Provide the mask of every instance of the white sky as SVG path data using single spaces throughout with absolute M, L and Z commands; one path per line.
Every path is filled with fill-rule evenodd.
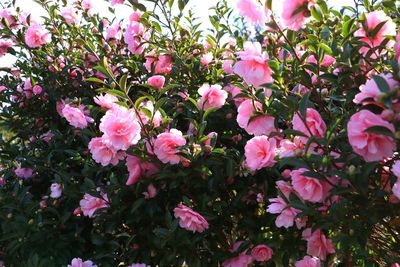
M 190 0 L 186 10 L 191 9 L 195 15 L 205 22 L 202 26 L 205 30 L 210 24 L 208 20 L 208 15 L 211 13 L 207 10 L 211 7 L 218 1 L 216 0 Z M 35 17 L 39 17 L 45 13 L 41 6 L 32 0 L 16 0 L 16 5 L 20 7 L 24 11 L 30 12 Z M 109 15 L 108 8 L 111 4 L 110 5 L 111 0 L 107 1 L 103 0 L 93 0 L 93 3 L 95 3 L 95 8 L 100 14 Z M 115 7 L 116 11 L 116 15 L 118 19 L 122 19 L 126 18 L 131 14 L 131 10 L 125 6 L 118 5 Z M 353 5 L 353 1 L 349 0 L 328 0 L 328 4 L 333 7 L 340 7 L 346 5 Z M 8 55 L 0 58 L 0 67 L 10 66 L 15 59 L 12 56 Z M 279 15 L 281 5 L 273 5 L 278 10 L 273 10 Z M 228 0 L 234 6 L 237 0 Z M 4 0 L 0 0 L 1 3 Z M 142 2 L 141 0 L 138 2 Z M 278 0 L 274 0 L 275 2 Z

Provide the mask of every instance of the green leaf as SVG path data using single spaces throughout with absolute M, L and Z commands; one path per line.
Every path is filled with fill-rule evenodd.
M 386 80 L 382 77 L 378 75 L 373 75 L 372 77 L 375 82 L 378 86 L 381 92 L 383 92 L 387 93 L 391 91 L 390 87 Z
M 304 119 L 306 119 L 307 107 L 308 109 L 309 101 L 310 91 L 306 93 L 301 100 L 299 104 L 299 109 L 300 113 Z
M 366 133 L 370 133 L 379 134 L 387 136 L 394 138 L 394 136 L 393 132 L 389 129 L 385 127 L 381 126 L 374 126 L 369 128 L 363 131 Z
M 119 85 L 120 89 L 124 92 L 128 91 L 126 89 L 128 75 L 126 74 L 124 75 L 120 78 Z
M 104 84 L 106 83 L 102 80 L 94 77 L 90 77 L 86 79 L 84 80 L 86 81 L 91 82 L 102 83 L 100 84 Z

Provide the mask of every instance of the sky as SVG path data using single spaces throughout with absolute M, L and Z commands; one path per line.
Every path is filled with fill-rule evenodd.
M 200 18 L 204 23 L 201 25 L 206 29 L 210 24 L 208 20 L 209 13 L 208 9 L 216 4 L 216 0 L 190 0 L 186 10 L 191 9 L 196 16 Z M 29 12 L 35 16 L 35 17 L 39 17 L 45 14 L 45 13 L 41 6 L 32 0 L 16 0 L 16 5 L 20 7 L 22 11 L 23 10 Z M 107 14 L 112 15 L 108 12 L 108 8 L 110 5 L 111 0 L 107 1 L 103 0 L 93 0 L 94 3 L 96 3 L 96 10 L 101 14 Z M 131 14 L 131 10 L 125 6 L 117 5 L 116 8 L 116 15 L 118 19 L 122 19 L 126 18 Z M 349 0 L 328 0 L 328 5 L 338 8 L 345 5 L 352 5 L 353 1 Z M 0 67 L 10 66 L 15 59 L 11 56 L 6 56 L 0 59 Z M 275 5 L 276 10 L 273 11 L 277 14 L 281 13 L 280 12 L 280 5 Z M 231 3 L 234 8 L 236 0 L 228 0 Z M 143 1 L 139 0 L 139 3 Z

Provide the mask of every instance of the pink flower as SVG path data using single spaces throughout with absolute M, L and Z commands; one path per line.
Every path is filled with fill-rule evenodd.
M 163 54 L 158 56 L 153 52 L 148 55 L 146 55 L 146 59 L 145 66 L 147 70 L 147 71 L 151 72 L 153 67 L 154 69 L 154 73 L 156 74 L 165 73 L 163 74 L 168 74 L 171 72 L 172 68 L 172 62 L 173 60 L 171 56 L 167 55 L 163 55 Z
M 274 123 L 275 120 L 273 116 L 265 115 L 259 115 L 255 118 L 250 121 L 251 118 L 255 115 L 255 111 L 262 112 L 262 103 L 248 99 L 244 101 L 239 105 L 238 110 L 237 121 L 239 126 L 244 129 L 249 133 L 257 136 L 262 135 L 268 135 L 277 130 Z
M 320 229 L 315 230 L 317 231 L 312 232 L 311 228 L 308 228 L 303 231 L 303 240 L 307 240 L 307 253 L 312 256 L 320 258 L 321 260 L 325 260 L 328 253 L 329 254 L 335 253 L 335 249 L 331 240 L 327 238 L 326 237 Z
M 51 36 L 49 32 L 40 25 L 39 24 L 36 24 L 32 25 L 26 30 L 25 35 L 25 42 L 29 48 L 36 48 L 42 46 L 42 45 L 50 42 L 51 40 Z
M 94 213 L 99 209 L 104 208 L 108 208 L 109 206 L 108 202 L 109 202 L 108 198 L 106 194 L 102 192 L 101 194 L 100 192 L 101 198 L 95 197 L 91 195 L 87 194 L 84 194 L 84 198 L 80 201 L 80 207 L 84 215 L 89 217 L 89 218 L 93 217 Z
M 0 93 L 8 89 L 6 88 L 8 87 L 6 87 L 2 85 L 0 87 Z
M 8 53 L 9 49 L 13 47 L 14 43 L 12 41 L 8 40 L 0 40 L 0 57 L 2 57 Z
M 302 260 L 298 261 L 295 263 L 295 267 L 320 267 L 321 265 L 321 263 L 319 259 L 315 257 L 305 256 Z
M 42 90 L 42 87 L 38 85 L 35 85 L 32 89 L 33 93 L 36 95 L 41 94 Z
M 308 136 L 316 136 L 314 137 L 320 138 L 324 137 L 327 128 L 326 125 L 321 116 L 316 110 L 311 108 L 307 108 L 305 121 L 306 125 L 303 121 L 300 116 L 296 113 L 293 118 L 292 125 L 293 123 L 293 129 L 301 132 Z M 303 143 L 305 138 L 303 138 L 302 137 Z
M 116 23 L 108 27 L 106 31 L 107 31 L 106 40 L 114 39 L 118 40 L 121 39 L 122 35 L 121 29 L 121 25 L 118 23 Z
M 6 19 L 9 25 L 10 25 L 12 29 L 14 25 L 15 26 L 16 21 L 14 17 L 15 15 L 15 11 L 10 8 L 5 8 L 0 10 L 0 29 L 5 27 L 4 26 L 1 22 L 4 19 Z
M 148 84 L 156 88 L 156 89 L 160 89 L 164 87 L 165 79 L 165 77 L 161 75 L 154 75 L 148 79 Z
M 382 93 L 379 88 L 374 79 L 371 79 L 367 81 L 365 85 L 361 85 L 360 88 L 360 93 L 358 93 L 355 97 L 353 101 L 354 103 L 359 104 L 363 101 L 370 98 L 376 101 L 377 101 L 379 95 Z M 381 74 L 379 76 L 386 80 L 391 90 L 394 90 L 395 88 L 398 84 L 398 82 L 394 80 L 392 75 L 390 74 Z
M 123 4 L 125 0 L 112 0 L 111 3 L 114 7 L 114 5 Z
M 320 63 L 321 66 L 327 68 L 333 65 L 336 61 L 337 60 L 333 57 L 325 54 L 321 62 Z M 312 55 L 308 58 L 308 62 L 311 63 L 318 64 L 318 62 L 314 55 Z
M 223 60 L 222 63 L 222 68 L 225 73 L 229 74 L 233 74 L 234 72 L 233 65 L 234 61 L 232 60 L 226 59 L 228 60 Z
M 143 263 L 135 263 L 128 266 L 129 267 L 149 267 L 151 266 Z
M 379 126 L 384 127 L 394 133 L 394 126 L 390 123 L 384 120 L 379 116 L 367 110 L 361 110 L 353 115 L 350 119 L 347 125 L 348 135 L 349 142 L 353 148 L 354 152 L 361 156 L 367 162 L 382 160 L 387 157 L 391 157 L 396 149 L 396 144 L 393 138 L 382 134 L 370 133 L 365 133 L 364 131 L 369 128 L 375 126 Z
M 323 202 L 325 198 L 324 197 L 324 191 L 323 182 L 317 179 L 308 177 L 303 175 L 303 173 L 309 171 L 305 168 L 301 168 L 297 170 L 293 170 L 291 174 L 292 180 L 293 189 L 297 192 L 302 199 L 312 202 Z
M 391 18 L 386 15 L 383 10 L 378 10 L 365 14 L 365 23 L 360 23 L 359 28 L 354 34 L 355 37 L 359 37 L 361 41 L 367 44 L 359 50 L 364 56 L 368 54 L 369 50 L 379 46 L 385 41 L 386 37 L 392 36 L 396 36 L 396 25 Z M 378 25 L 383 22 L 385 22 L 378 32 L 373 36 L 371 34 Z M 382 53 L 379 51 L 375 51 L 370 57 L 375 58 Z M 389 48 L 394 46 L 394 42 L 390 40 L 385 45 Z
M 152 184 L 149 184 L 147 188 L 147 192 L 143 192 L 143 194 L 145 198 L 145 199 L 149 199 L 154 198 L 157 194 L 157 190 L 155 186 L 151 183 Z
M 282 12 L 281 16 L 283 21 L 283 24 L 288 28 L 294 31 L 298 31 L 302 27 L 305 22 L 306 18 L 306 12 L 307 14 L 309 8 L 314 4 L 314 0 L 284 0 L 282 3 L 283 9 L 282 7 Z
M 150 34 L 146 32 L 147 28 L 142 24 L 136 21 L 131 21 L 126 30 L 124 34 L 124 40 L 127 45 L 130 52 L 137 55 L 143 53 L 144 49 L 148 46 L 146 42 L 150 39 Z
M 392 189 L 393 195 L 397 197 L 399 200 L 400 198 L 400 179 L 398 179 L 396 183 L 393 185 Z
M 89 12 L 94 8 L 94 4 L 93 4 L 92 0 L 82 0 L 82 8 L 89 11 Z
M 213 60 L 213 55 L 210 51 L 209 53 L 205 54 L 201 57 L 200 62 L 202 66 L 208 66 Z
M 118 102 L 118 98 L 113 95 L 109 94 L 101 94 L 93 98 L 95 103 L 101 107 L 107 109 L 112 109 L 119 106 L 114 102 Z
M 97 265 L 95 265 L 92 261 L 88 260 L 89 261 L 83 261 L 82 259 L 78 258 L 74 258 L 71 263 L 71 264 L 66 267 L 97 267 Z
M 49 132 L 44 133 L 40 136 L 40 140 L 41 139 L 46 142 L 50 142 L 51 140 L 54 136 L 54 135 L 51 131 L 47 131 Z
M 305 147 L 305 145 L 302 140 L 299 136 L 296 136 L 293 141 L 292 141 L 285 139 L 281 140 L 279 144 L 279 157 L 281 158 L 290 157 L 294 157 L 294 156 L 303 154 L 303 151 Z
M 70 104 L 66 104 L 62 110 L 62 114 L 64 118 L 68 121 L 70 125 L 76 128 L 83 129 L 87 127 L 88 123 L 92 121 L 92 119 L 86 115 L 82 107 L 75 107 Z
M 177 164 L 181 161 L 180 155 L 176 155 L 180 152 L 176 147 L 183 146 L 186 144 L 186 139 L 182 136 L 182 132 L 172 128 L 169 132 L 165 132 L 158 135 L 154 143 L 154 153 L 160 161 L 164 163 Z
M 391 169 L 392 173 L 399 179 L 400 179 L 400 160 L 397 160 L 393 165 Z
M 61 8 L 61 15 L 65 20 L 67 23 L 72 24 L 78 24 L 80 20 L 80 16 L 77 10 L 70 6 L 65 7 Z
M 248 267 L 253 261 L 253 257 L 249 255 L 246 254 L 247 250 L 247 249 L 243 251 L 237 256 L 236 257 L 225 260 L 222 264 L 223 267 Z M 244 241 L 237 241 L 230 250 L 231 253 L 235 253 L 240 247 L 243 242 Z
M 246 164 L 249 169 L 253 171 L 259 170 L 266 167 L 271 167 L 277 162 L 274 160 L 275 154 L 276 144 L 276 140 L 272 138 L 273 139 L 269 139 L 265 136 L 259 136 L 253 138 L 246 143 L 245 150 Z
M 183 228 L 193 232 L 197 232 L 201 233 L 205 230 L 209 228 L 209 225 L 207 221 L 198 213 L 181 203 L 174 210 L 174 214 L 175 218 L 179 218 L 179 225 Z
M 60 197 L 61 197 L 62 192 L 62 188 L 60 184 L 56 183 L 52 183 L 54 184 L 51 184 L 50 188 L 51 192 L 50 197 L 56 199 Z
M 244 17 L 245 17 L 248 22 L 255 26 L 264 26 L 268 21 L 268 11 L 265 6 L 256 0 L 239 0 L 237 3 L 237 9 L 239 10 L 239 14 Z
M 17 167 L 14 172 L 15 172 L 16 176 L 18 176 L 18 177 L 26 179 L 32 177 L 33 175 L 33 170 L 30 168 Z
M 148 162 L 142 162 L 140 158 L 136 156 L 128 155 L 126 159 L 126 164 L 129 174 L 128 179 L 126 183 L 126 185 L 133 185 L 137 183 L 141 177 L 149 177 L 159 171 L 158 167 L 152 163 Z
M 296 217 L 301 211 L 294 208 L 289 207 L 285 201 L 280 197 L 276 197 L 278 198 L 273 198 L 269 199 L 270 204 L 271 203 L 268 207 L 266 211 L 269 213 L 274 214 L 279 214 L 279 215 L 276 219 L 275 224 L 278 228 L 283 227 L 288 228 L 293 226 L 295 221 L 298 229 L 304 227 L 304 220 L 296 218 Z
M 132 13 L 129 17 L 129 21 L 133 22 L 134 21 L 139 21 L 142 16 L 143 13 L 140 11 L 136 11 Z
M 136 118 L 134 111 L 125 108 L 119 105 L 118 107 L 108 110 L 101 120 L 99 127 L 100 131 L 104 133 L 103 137 L 103 141 L 108 143 L 116 150 L 126 150 L 132 145 L 137 144 L 141 137 L 140 133 L 141 127 Z
M 273 250 L 269 247 L 265 245 L 261 244 L 254 247 L 251 252 L 251 257 L 252 255 L 253 259 L 259 262 L 262 262 L 267 261 L 271 259 L 273 254 Z
M 266 53 L 262 53 L 261 44 L 257 42 L 246 42 L 244 45 L 244 51 L 236 53 L 240 59 L 234 66 L 234 72 L 241 77 L 242 77 L 247 84 L 257 87 L 261 86 L 263 84 L 270 83 L 273 81 L 272 76 L 272 71 L 268 65 L 268 56 Z
M 95 161 L 103 166 L 106 166 L 110 164 L 114 165 L 114 166 L 118 164 L 119 160 L 122 160 L 124 157 L 124 153 L 122 152 L 115 151 L 111 146 L 100 137 L 96 137 L 91 139 L 88 146 L 93 158 Z
M 207 109 L 212 107 L 216 108 L 220 108 L 224 105 L 226 100 L 228 96 L 228 93 L 221 89 L 223 88 L 219 85 L 212 85 L 204 84 L 203 86 L 198 89 L 198 92 L 201 97 L 197 102 L 200 108 L 204 110 L 208 110 Z

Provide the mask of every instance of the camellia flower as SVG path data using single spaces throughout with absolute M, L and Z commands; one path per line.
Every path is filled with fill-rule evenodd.
M 205 54 L 201 57 L 200 62 L 201 65 L 206 67 L 207 66 L 212 62 L 213 58 L 213 54 L 210 52 Z
M 398 159 L 393 165 L 391 170 L 393 174 L 397 177 L 397 181 L 393 186 L 392 191 L 395 196 L 399 199 L 400 199 L 400 162 Z
M 114 107 L 118 107 L 118 105 L 114 103 L 118 102 L 118 98 L 113 95 L 109 94 L 105 94 L 103 95 L 101 94 L 93 98 L 95 103 L 101 107 L 107 109 L 113 109 Z
M 304 168 L 300 168 L 300 169 L 292 171 L 291 175 L 293 188 L 299 195 L 303 199 L 312 202 L 321 202 L 325 200 L 323 181 L 318 180 L 318 179 L 305 176 L 303 173 L 309 171 Z
M 316 229 L 313 233 L 311 228 L 308 228 L 303 231 L 302 239 L 307 241 L 307 253 L 312 256 L 317 257 L 322 260 L 326 259 L 327 254 L 330 254 L 335 253 L 335 249 L 333 245 L 332 240 L 327 238 L 326 237 L 320 229 Z
M 99 127 L 100 131 L 104 133 L 103 137 L 103 141 L 108 143 L 116 150 L 126 150 L 132 145 L 137 144 L 141 137 L 140 133 L 141 127 L 136 118 L 134 111 L 125 108 L 121 106 L 119 106 L 112 109 L 108 110 L 101 120 Z
M 50 33 L 39 24 L 33 24 L 26 30 L 25 35 L 25 42 L 30 48 L 34 48 L 42 46 L 42 45 L 50 42 L 51 41 L 51 37 Z
M 128 266 L 129 267 L 149 267 L 151 266 L 143 263 L 135 263 Z
M 148 79 L 147 83 L 157 89 L 159 89 L 163 88 L 165 81 L 165 77 L 161 75 L 154 75 Z
M 114 39 L 118 40 L 121 39 L 122 35 L 121 26 L 119 23 L 116 23 L 112 25 L 108 27 L 107 26 L 106 33 L 107 31 L 106 40 Z
M 140 158 L 136 156 L 130 155 L 128 155 L 126 159 L 126 165 L 129 173 L 128 180 L 127 179 L 126 185 L 133 185 L 137 183 L 141 177 L 149 177 L 159 171 L 158 167 L 152 163 L 148 162 L 142 162 Z
M 18 176 L 18 177 L 26 179 L 32 177 L 33 175 L 33 170 L 30 168 L 17 167 L 14 172 L 15 172 L 16 176 Z
M 97 267 L 97 265 L 95 265 L 92 261 L 88 260 L 89 261 L 83 261 L 82 259 L 78 258 L 74 258 L 71 263 L 71 264 L 66 267 Z
M 106 166 L 110 164 L 114 165 L 114 166 L 118 164 L 119 160 L 120 160 L 124 159 L 125 153 L 116 151 L 109 143 L 105 142 L 104 141 L 101 137 L 96 137 L 91 139 L 88 146 L 93 158 L 95 161 L 103 166 Z
M 147 188 L 147 192 L 145 192 L 141 193 L 144 195 L 145 199 L 149 199 L 154 198 L 157 194 L 157 190 L 155 186 L 151 183 L 152 184 L 149 184 Z
M 248 267 L 253 261 L 254 260 L 252 256 L 246 254 L 247 250 L 247 249 L 243 251 L 237 256 L 236 257 L 225 260 L 222 264 L 223 267 Z M 231 253 L 236 253 L 244 241 L 239 241 L 235 242 L 230 250 Z
M 297 209 L 288 206 L 288 204 L 280 197 L 276 197 L 278 198 L 273 198 L 269 199 L 270 204 L 271 203 L 268 207 L 266 211 L 269 213 L 274 214 L 279 214 L 275 220 L 275 224 L 278 228 L 283 227 L 287 228 L 291 227 L 296 223 L 297 228 L 300 229 L 305 226 L 306 222 L 306 217 L 300 218 L 296 218 L 296 217 L 301 211 Z
M 337 60 L 333 57 L 325 54 L 321 62 L 320 61 L 320 66 L 327 68 L 328 67 L 332 66 L 336 61 Z M 311 55 L 308 59 L 308 61 L 309 63 L 318 64 L 318 62 L 315 56 L 313 55 Z
M 269 247 L 263 244 L 259 244 L 261 245 L 258 245 L 253 248 L 252 247 L 251 255 L 255 261 L 262 262 L 267 261 L 271 259 L 273 254 L 273 250 Z
M 0 40 L 0 57 L 1 57 L 7 54 L 10 48 L 12 48 L 14 44 L 13 43 L 12 41 L 8 40 Z
M 255 114 L 255 111 L 262 112 L 262 105 L 260 102 L 249 99 L 244 101 L 239 105 L 238 110 L 237 120 L 238 124 L 241 128 L 245 129 L 247 133 L 252 134 L 257 136 L 264 135 L 268 135 L 277 130 L 274 123 L 275 120 L 273 116 L 265 115 L 259 115 L 254 118 L 252 118 Z M 250 121 L 251 118 L 253 119 Z
M 179 218 L 179 223 L 180 227 L 193 232 L 197 232 L 201 233 L 210 227 L 207 221 L 198 213 L 181 203 L 174 210 L 174 214 L 175 218 Z
M 0 29 L 5 27 L 4 26 L 1 22 L 4 18 L 5 20 L 6 18 L 8 25 L 10 25 L 12 29 L 15 25 L 16 27 L 16 20 L 14 19 L 15 13 L 15 11 L 10 8 L 3 8 L 5 9 L 0 9 Z
M 81 210 L 85 216 L 88 216 L 89 218 L 93 217 L 94 213 L 99 209 L 103 208 L 107 208 L 109 207 L 107 194 L 100 192 L 101 198 L 95 197 L 89 194 L 85 194 L 83 199 L 81 200 L 80 201 L 80 206 Z
M 160 161 L 164 163 L 177 164 L 181 161 L 180 155 L 176 155 L 180 152 L 176 147 L 180 146 L 184 146 L 186 143 L 186 139 L 182 136 L 182 132 L 172 128 L 169 132 L 165 132 L 158 135 L 154 143 L 154 153 Z
M 273 81 L 272 76 L 272 71 L 267 63 L 268 59 L 268 55 L 266 53 L 262 53 L 261 44 L 257 42 L 246 42 L 244 45 L 244 51 L 238 52 L 237 54 L 240 59 L 234 66 L 234 72 L 241 77 L 242 77 L 247 84 L 257 87 L 261 86 L 263 84 L 270 83 Z
M 76 128 L 83 129 L 87 127 L 88 123 L 89 122 L 93 122 L 93 119 L 87 116 L 85 113 L 83 106 L 77 107 L 75 107 L 70 104 L 66 104 L 62 110 L 62 114 L 65 119 L 70 123 L 70 125 Z
M 353 115 L 350 119 L 347 125 L 348 136 L 349 142 L 355 152 L 368 162 L 382 160 L 387 157 L 391 157 L 396 149 L 396 144 L 392 137 L 386 135 L 374 133 L 366 133 L 365 130 L 374 126 L 379 126 L 384 127 L 394 133 L 394 126 L 390 123 L 384 120 L 379 116 L 367 110 L 361 110 Z
M 212 85 L 204 84 L 203 86 L 198 89 L 198 92 L 201 97 L 197 102 L 200 108 L 206 110 L 212 107 L 216 108 L 220 108 L 224 105 L 226 100 L 228 96 L 228 93 L 224 90 L 221 89 L 223 88 L 219 85 Z
M 359 104 L 363 101 L 370 98 L 376 101 L 377 101 L 379 95 L 382 93 L 378 86 L 373 78 L 367 81 L 365 85 L 361 85 L 360 88 L 360 93 L 358 93 L 355 97 L 353 101 L 354 103 Z M 391 90 L 394 90 L 397 85 L 399 85 L 399 83 L 395 80 L 394 80 L 392 75 L 390 74 L 380 74 L 379 76 L 385 79 Z
M 276 144 L 276 140 L 273 138 L 270 139 L 266 136 L 257 136 L 248 141 L 245 147 L 246 164 L 249 169 L 253 171 L 259 170 L 266 167 L 271 167 L 277 162 L 274 160 L 275 154 Z
M 326 125 L 318 111 L 312 108 L 307 108 L 305 121 L 306 125 L 303 121 L 300 116 L 296 113 L 293 118 L 292 125 L 293 123 L 293 129 L 301 132 L 308 136 L 314 136 L 318 138 L 322 138 L 325 134 L 327 128 Z M 302 137 L 303 143 L 305 138 L 303 138 Z
M 283 0 L 282 5 L 282 12 L 281 16 L 283 21 L 283 24 L 288 28 L 294 31 L 298 31 L 302 27 L 305 22 L 308 13 L 310 8 L 314 5 L 314 0 Z
M 381 10 L 378 10 L 365 14 L 365 23 L 360 23 L 359 28 L 354 34 L 355 37 L 359 37 L 361 41 L 365 43 L 367 46 L 361 47 L 360 51 L 364 56 L 368 54 L 369 50 L 379 46 L 385 41 L 386 37 L 392 36 L 396 36 L 396 25 L 389 16 L 388 16 Z M 372 33 L 380 23 L 386 22 L 372 37 Z M 394 43 L 391 39 L 386 43 L 386 47 L 389 48 L 393 47 Z M 381 52 L 380 51 L 376 51 L 370 55 L 372 58 L 376 58 Z
M 54 184 L 51 184 L 50 188 L 51 192 L 50 197 L 55 199 L 61 197 L 62 192 L 62 188 L 60 184 L 56 183 L 52 183 Z
M 141 54 L 147 46 L 146 42 L 150 39 L 150 34 L 146 32 L 147 28 L 142 24 L 137 21 L 131 21 L 127 28 L 126 29 L 124 35 L 124 40 L 125 42 L 128 46 L 129 51 L 134 54 Z
M 80 16 L 77 10 L 70 6 L 65 7 L 61 8 L 61 15 L 65 20 L 67 23 L 74 24 L 78 24 L 80 20 Z
M 156 52 L 152 52 L 147 55 L 146 56 L 145 68 L 150 72 L 152 71 L 152 68 L 154 68 L 154 73 L 157 74 L 162 74 L 160 73 L 168 74 L 171 72 L 172 68 L 172 61 L 173 61 L 172 57 L 168 55 L 162 54 L 158 56 L 154 53 Z
M 262 26 L 269 21 L 268 17 L 269 13 L 265 6 L 258 1 L 256 0 L 239 0 L 237 3 L 237 9 L 239 10 L 239 14 L 244 17 L 250 23 L 255 26 Z
M 123 4 L 125 0 L 112 0 L 111 3 L 112 5 Z
M 298 261 L 295 263 L 295 267 L 321 267 L 321 264 L 320 259 L 319 259 L 315 257 L 305 256 L 302 260 Z

